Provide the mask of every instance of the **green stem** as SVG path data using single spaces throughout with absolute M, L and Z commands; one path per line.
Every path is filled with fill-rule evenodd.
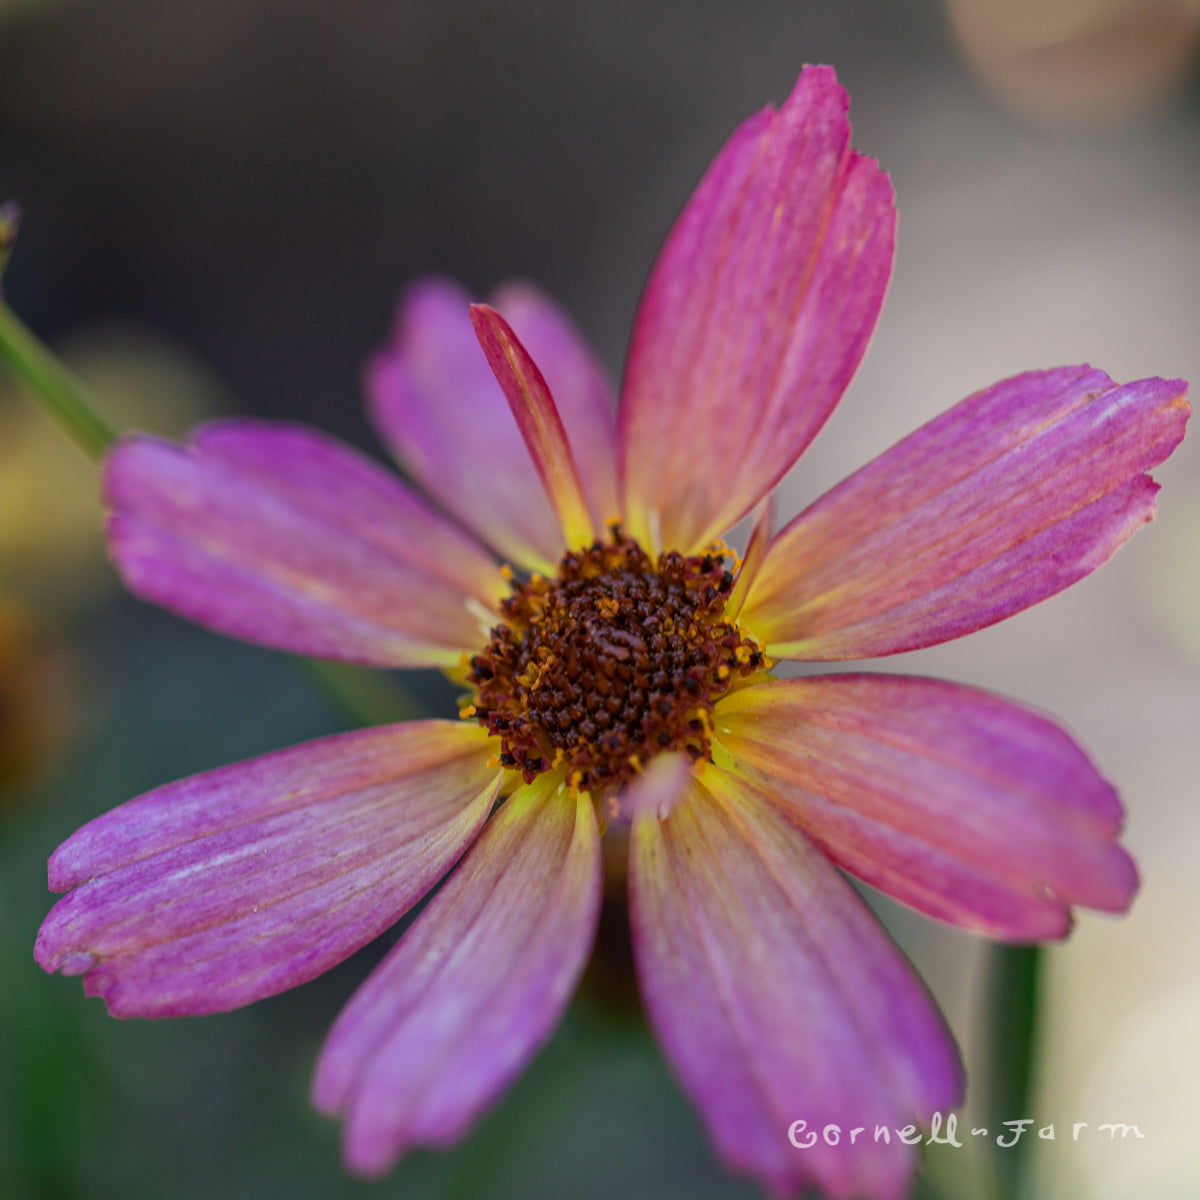
M 1029 1109 L 1032 1093 L 1039 1007 L 1042 954 L 1041 947 L 996 945 L 992 950 L 989 974 L 989 1018 L 986 1029 L 986 1117 L 992 1140 L 996 1195 L 1003 1200 L 1015 1200 L 1020 1195 L 1022 1168 L 1030 1140 L 1034 1135 L 1032 1126 L 1009 1148 L 996 1147 L 995 1136 L 1006 1129 L 1002 1123 L 1034 1116 Z
M 302 665 L 327 693 L 351 718 L 364 725 L 390 724 L 428 716 L 427 711 L 401 684 L 377 671 L 335 661 L 300 659 Z
M 80 382 L 21 321 L 6 304 L 0 302 L 0 357 L 14 375 L 29 387 L 37 400 L 41 402 L 92 458 L 99 458 L 117 436 L 96 414 L 86 389 Z

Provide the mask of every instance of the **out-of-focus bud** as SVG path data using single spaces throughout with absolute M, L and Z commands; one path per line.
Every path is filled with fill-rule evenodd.
M 1123 123 L 1149 109 L 1170 92 L 1190 63 L 1200 39 L 1200 0 L 945 0 L 949 19 L 966 57 L 985 86 L 1006 107 L 1024 119 L 1040 125 L 1099 127 Z
M 53 758 L 65 741 L 74 717 L 72 670 L 66 649 L 28 612 L 9 599 L 0 597 L 0 803 L 11 787 L 25 782 Z
M 19 227 L 21 214 L 19 205 L 11 200 L 0 205 L 0 284 L 2 284 L 2 276 L 12 249 L 15 243 Z M 0 286 L 0 295 L 2 295 L 2 286 Z

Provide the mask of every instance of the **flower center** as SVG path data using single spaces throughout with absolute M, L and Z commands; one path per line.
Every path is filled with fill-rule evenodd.
M 504 622 L 493 628 L 488 646 L 471 659 L 467 680 L 478 688 L 474 707 L 466 709 L 501 740 L 500 764 L 521 771 L 527 783 L 544 771 L 563 766 L 570 784 L 598 795 L 622 787 L 655 753 L 685 750 L 696 758 L 710 755 L 712 705 L 731 685 L 768 665 L 758 645 L 722 616 L 734 582 L 723 546 L 696 557 L 666 552 L 654 564 L 640 545 L 613 528 L 610 542 L 565 554 L 554 577 L 513 582 L 513 593 L 501 605 Z

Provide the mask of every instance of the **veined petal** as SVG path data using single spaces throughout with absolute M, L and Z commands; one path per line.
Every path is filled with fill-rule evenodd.
M 354 1172 L 382 1175 L 413 1145 L 444 1146 L 459 1137 L 514 1079 L 554 1029 L 582 971 L 595 933 L 602 890 L 598 829 L 588 798 L 572 799 L 551 774 L 511 794 L 459 868 L 341 1014 L 322 1052 L 312 1095 L 319 1110 L 345 1115 L 345 1159 Z
M 460 722 L 430 720 L 336 735 L 185 779 L 133 799 L 85 826 L 55 852 L 48 867 L 52 890 L 74 889 L 53 908 L 39 934 L 34 956 L 45 970 L 85 975 L 87 994 L 101 996 L 115 1017 L 194 1015 L 229 1010 L 312 979 L 382 932 L 427 892 L 456 860 L 482 825 L 497 795 L 501 774 L 488 764 L 491 747 L 483 728 Z
M 1074 904 L 1115 912 L 1126 910 L 1137 887 L 1136 868 L 1116 841 L 1124 816 L 1117 795 L 1067 734 L 1042 715 L 980 690 L 934 680 L 899 676 L 839 675 L 773 681 L 733 693 L 718 705 L 713 721 L 722 758 L 772 796 L 836 864 L 896 899 L 932 917 L 994 937 L 1030 942 L 1067 934 Z
M 658 525 L 663 548 L 695 553 L 749 511 L 791 466 L 826 421 L 860 362 L 879 312 L 891 270 L 895 217 L 890 183 L 874 161 L 851 150 L 847 98 L 829 67 L 807 67 L 780 111 L 765 110 L 742 123 L 707 171 L 670 234 L 646 287 L 634 326 L 618 418 L 618 441 L 628 532 L 650 545 Z
M 821 661 L 883 655 L 931 645 L 989 625 L 1056 593 L 1101 565 L 1142 525 L 1154 517 L 1156 484 L 1143 472 L 1164 461 L 1181 439 L 1189 412 L 1184 381 L 1149 379 L 1118 387 L 1102 372 L 1083 366 L 1022 374 L 977 393 L 909 436 L 819 499 L 775 537 L 739 620 L 775 656 Z
M 392 472 L 321 431 L 299 425 L 242 418 L 213 422 L 197 430 L 192 441 L 199 451 L 252 477 L 304 507 L 333 521 L 400 559 L 420 567 L 491 606 L 507 592 L 491 555 L 459 525 L 437 513 L 399 481 Z
M 505 585 L 484 551 L 365 457 L 311 429 L 251 421 L 229 421 L 200 430 L 188 448 L 141 434 L 120 440 L 107 459 L 104 479 L 111 553 L 128 587 L 139 595 L 220 632 L 296 653 L 390 666 L 452 665 L 477 642 Z
M 391 342 L 371 360 L 364 373 L 370 413 L 379 433 L 408 472 L 435 498 L 509 562 L 531 569 L 551 571 L 565 549 L 561 529 L 510 409 L 480 349 L 468 315 L 472 297 L 450 280 L 435 277 L 411 287 L 402 295 Z M 493 302 L 537 362 L 553 395 L 576 459 L 594 523 L 600 527 L 615 514 L 613 396 L 602 369 L 565 314 L 530 284 L 509 284 L 497 292 Z
M 631 851 L 631 914 L 636 960 L 648 1018 L 686 1092 L 696 1105 L 722 1158 L 731 1169 L 751 1175 L 782 1196 L 813 1185 L 830 1197 L 899 1200 L 911 1179 L 915 1157 L 894 1131 L 957 1105 L 962 1096 L 962 1072 L 951 1037 L 920 982 L 852 890 L 816 848 L 746 783 L 710 766 L 662 820 L 647 812 L 634 820 Z M 789 1142 L 789 1129 L 801 1120 L 800 1141 L 818 1130 L 815 1145 L 799 1150 Z M 841 1142 L 831 1147 L 819 1135 L 827 1123 L 841 1126 Z M 890 1128 L 890 1143 L 873 1140 L 876 1124 Z M 851 1146 L 848 1132 L 858 1126 L 867 1134 Z
M 566 314 L 537 288 L 527 282 L 510 282 L 496 289 L 490 303 L 513 328 L 543 374 L 552 393 L 568 436 L 588 501 L 593 524 L 598 531 L 620 516 L 616 469 L 615 394 L 605 370 Z
M 488 305 L 472 305 L 470 315 L 480 346 L 506 399 L 557 516 L 568 548 L 577 549 L 590 545 L 595 536 L 571 447 L 553 398 L 542 374 L 503 317 Z

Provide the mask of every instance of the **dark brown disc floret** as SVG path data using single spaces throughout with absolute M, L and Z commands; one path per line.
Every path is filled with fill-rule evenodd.
M 563 766 L 569 783 L 595 794 L 611 792 L 629 781 L 653 755 L 666 751 L 687 751 L 695 757 L 708 757 L 711 743 L 711 717 L 714 701 L 734 683 L 767 666 L 760 648 L 723 615 L 734 583 L 724 549 L 688 557 L 671 551 L 652 561 L 639 544 L 612 530 L 612 541 L 565 554 L 555 576 L 514 582 L 512 595 L 501 604 L 504 622 L 493 628 L 488 646 L 470 660 L 469 682 L 478 690 L 471 714 L 501 740 L 500 762 L 521 772 L 527 782 L 546 770 Z

